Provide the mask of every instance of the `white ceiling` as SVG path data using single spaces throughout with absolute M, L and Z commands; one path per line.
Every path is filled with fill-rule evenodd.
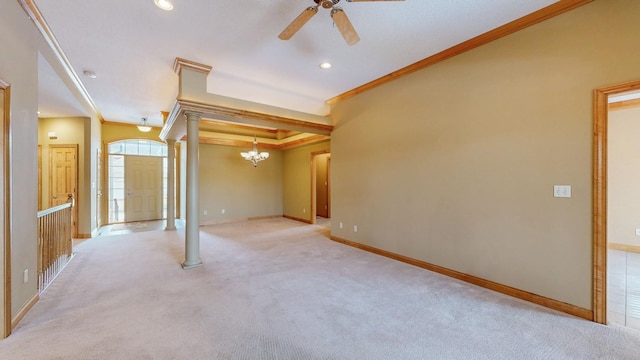
M 213 66 L 208 82 L 208 92 L 320 115 L 328 115 L 329 109 L 326 100 L 556 2 L 552 0 L 422 0 L 359 2 L 353 3 L 342 0 L 339 4 L 344 10 L 362 39 L 356 45 L 348 47 L 332 23 L 328 10 L 322 9 L 289 41 L 280 40 L 276 36 L 307 7 L 316 4 L 311 0 L 173 0 L 174 10 L 169 12 L 158 9 L 152 0 L 34 0 L 77 74 L 106 121 L 137 123 L 143 116 L 158 127 L 162 122 L 160 111 L 168 111 L 177 95 L 177 76 L 173 71 L 174 59 L 178 57 Z M 71 93 L 60 89 L 62 84 L 48 64 L 40 64 L 39 108 L 42 117 L 87 115 Z M 334 67 L 327 71 L 319 68 L 319 63 L 330 61 Z M 87 69 L 98 74 L 95 80 L 81 75 Z

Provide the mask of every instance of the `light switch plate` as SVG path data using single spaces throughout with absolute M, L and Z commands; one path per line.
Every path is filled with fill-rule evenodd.
M 571 186 L 569 185 L 554 185 L 554 197 L 563 198 L 571 198 Z

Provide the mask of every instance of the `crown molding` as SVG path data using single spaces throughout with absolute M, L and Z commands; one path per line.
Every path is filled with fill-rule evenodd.
M 285 150 L 301 146 L 312 144 L 319 142 L 325 141 L 330 139 L 330 136 L 322 135 L 312 135 L 307 137 L 290 141 L 282 140 L 278 143 L 271 143 L 259 142 L 259 149 L 278 150 Z M 199 143 L 204 144 L 219 145 L 251 148 L 253 145 L 253 141 L 217 138 L 215 137 L 199 137 Z
M 203 73 L 207 75 L 211 72 L 212 68 L 211 66 L 199 63 L 189 60 L 177 57 L 174 62 L 174 70 L 176 74 L 180 74 L 180 71 L 184 68 L 196 71 Z
M 43 17 L 33 0 L 18 0 L 18 1 L 23 9 L 36 26 L 42 35 L 45 41 L 50 47 L 55 57 L 56 57 L 83 99 L 97 117 L 101 123 L 104 123 L 104 119 L 87 90 L 74 70 L 70 62 L 64 53 L 56 38 Z

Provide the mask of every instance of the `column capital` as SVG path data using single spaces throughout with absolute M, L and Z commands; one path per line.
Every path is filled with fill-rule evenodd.
M 184 113 L 186 117 L 187 121 L 198 121 L 202 117 L 202 113 L 201 112 L 193 111 L 185 111 Z
M 170 146 L 175 146 L 175 143 L 178 141 L 175 139 L 165 139 L 166 143 Z

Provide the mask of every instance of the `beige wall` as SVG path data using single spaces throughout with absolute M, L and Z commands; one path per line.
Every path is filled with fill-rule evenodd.
M 91 234 L 91 196 L 90 187 L 83 185 L 90 181 L 90 174 L 86 174 L 86 170 L 90 170 L 88 159 L 86 155 L 87 149 L 85 145 L 85 131 L 90 131 L 90 119 L 83 117 L 76 117 L 72 118 L 45 118 L 39 119 L 38 138 L 38 143 L 42 148 L 42 210 L 51 207 L 50 200 L 50 154 L 49 149 L 50 145 L 78 145 L 78 160 L 77 164 L 78 168 L 78 197 L 76 200 L 76 206 L 78 206 L 78 234 Z M 49 139 L 48 132 L 55 132 L 58 139 Z
M 221 221 L 266 216 L 282 216 L 282 187 L 283 161 L 282 151 L 274 150 L 268 150 L 270 155 L 268 159 L 261 162 L 255 167 L 240 156 L 240 152 L 248 149 L 228 146 L 205 144 L 200 144 L 199 151 L 199 165 L 200 185 L 199 194 L 200 220 L 201 224 L 213 223 Z M 262 151 L 259 143 L 257 148 Z M 203 215 L 206 209 L 208 215 Z
M 608 172 L 607 193 L 608 197 L 607 218 L 607 236 L 608 242 L 629 245 L 640 246 L 640 236 L 636 235 L 635 231 L 640 228 L 640 140 L 640 107 L 609 111 L 608 134 Z
M 631 0 L 610 0 L 594 2 L 337 104 L 332 111 L 335 127 L 332 137 L 332 235 L 418 259 L 588 309 L 592 307 L 591 168 L 592 92 L 594 88 L 640 78 L 640 49 L 637 45 L 639 2 Z M 553 198 L 552 193 L 555 184 L 572 186 L 573 198 Z M 334 226 L 339 222 L 346 223 L 343 230 Z
M 312 187 L 311 176 L 311 153 L 325 151 L 329 151 L 330 147 L 330 142 L 327 141 L 319 143 L 290 149 L 284 151 L 284 171 L 283 180 L 284 204 L 283 213 L 288 216 L 304 220 L 311 220 L 312 216 L 311 199 L 311 191 Z
M 12 317 L 37 293 L 36 231 L 37 227 L 37 136 L 38 130 L 37 107 L 37 61 L 38 57 L 37 40 L 39 35 L 32 23 L 21 8 L 17 1 L 1 1 L 0 6 L 0 47 L 2 55 L 0 59 L 0 77 L 11 85 L 11 191 L 12 195 L 11 208 L 12 249 L 11 286 Z M 23 273 L 25 269 L 29 269 L 29 282 L 23 283 Z
M 130 139 L 147 139 L 157 141 L 161 141 L 159 137 L 161 128 L 153 127 L 151 131 L 145 133 L 138 130 L 137 126 L 129 124 L 122 124 L 111 122 L 106 122 L 101 125 L 102 136 L 102 140 L 105 145 L 111 142 Z

